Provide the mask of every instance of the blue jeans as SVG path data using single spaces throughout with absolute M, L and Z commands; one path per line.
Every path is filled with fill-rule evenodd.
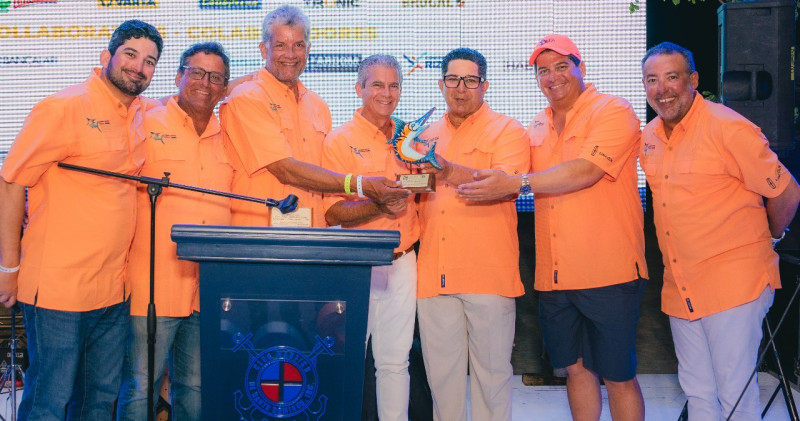
M 155 385 L 154 406 L 158 401 L 158 392 L 166 363 L 169 362 L 169 369 L 171 384 L 172 419 L 183 421 L 199 420 L 201 412 L 200 333 L 199 312 L 193 312 L 189 317 L 156 317 L 156 340 L 154 350 L 154 370 Z M 147 328 L 147 318 L 142 316 L 131 316 L 131 331 L 123 371 L 123 380 L 118 403 L 117 420 L 143 421 L 147 419 L 148 359 Z
M 85 312 L 71 312 L 45 309 L 19 302 L 22 311 L 28 340 L 28 348 L 30 365 L 26 373 L 24 390 L 17 417 L 20 421 L 59 420 L 96 420 L 108 421 L 113 415 L 112 407 L 120 385 L 122 358 L 124 352 L 130 311 L 128 301 L 104 308 Z

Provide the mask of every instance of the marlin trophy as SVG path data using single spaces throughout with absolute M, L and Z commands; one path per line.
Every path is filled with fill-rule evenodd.
M 411 164 L 429 163 L 437 169 L 442 170 L 441 165 L 436 161 L 435 154 L 436 141 L 432 143 L 427 153 L 423 154 L 419 152 L 413 147 L 413 143 L 422 143 L 427 144 L 424 140 L 418 139 L 418 136 L 429 126 L 424 124 L 436 109 L 433 107 L 420 118 L 410 123 L 405 123 L 393 116 L 392 117 L 395 124 L 395 131 L 391 140 L 387 142 L 392 144 L 395 155 L 402 161 Z

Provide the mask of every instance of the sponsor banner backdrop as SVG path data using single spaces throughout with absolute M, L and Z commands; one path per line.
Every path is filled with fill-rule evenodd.
M 645 51 L 645 10 L 630 15 L 625 0 L 395 0 L 287 0 L 0 0 L 0 76 L 4 82 L 0 95 L 0 158 L 4 155 L 34 103 L 64 87 L 85 80 L 91 68 L 99 65 L 99 56 L 114 29 L 125 19 L 138 18 L 157 26 L 166 44 L 153 81 L 145 95 L 157 98 L 175 93 L 174 79 L 180 53 L 193 42 L 218 41 L 224 45 L 231 57 L 232 78 L 258 70 L 264 64 L 257 46 L 261 40 L 261 23 L 267 12 L 284 3 L 293 4 L 303 9 L 311 19 L 311 51 L 303 82 L 326 100 L 332 111 L 334 127 L 347 121 L 361 102 L 354 93 L 357 63 L 363 58 L 376 52 L 396 56 L 404 71 L 403 93 L 396 115 L 405 120 L 417 118 L 434 105 L 438 108 L 432 118 L 438 119 L 446 109 L 437 82 L 441 77 L 440 59 L 451 49 L 463 46 L 479 50 L 487 57 L 489 88 L 486 98 L 493 108 L 528 125 L 535 114 L 547 105 L 533 77 L 533 68 L 526 63 L 536 41 L 552 31 L 569 35 L 581 49 L 587 70 L 586 80 L 595 83 L 599 90 L 628 98 L 642 120 L 645 116 L 645 98 L 641 83 L 639 61 Z

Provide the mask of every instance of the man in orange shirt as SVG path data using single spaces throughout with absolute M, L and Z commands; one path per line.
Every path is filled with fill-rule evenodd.
M 413 339 L 416 309 L 416 255 L 413 248 L 419 237 L 419 226 L 413 195 L 382 205 L 368 199 L 358 199 L 352 195 L 326 196 L 326 220 L 329 225 L 341 225 L 348 228 L 397 230 L 401 234 L 399 247 L 395 249 L 394 260 L 390 266 L 377 266 L 372 268 L 367 338 L 372 337 L 372 347 L 375 363 L 378 416 L 381 421 L 407 421 L 409 398 L 409 353 Z M 359 65 L 356 92 L 364 105 L 354 113 L 353 119 L 331 132 L 325 140 L 322 162 L 325 168 L 345 172 L 353 171 L 365 175 L 395 179 L 397 175 L 408 173 L 407 167 L 395 157 L 389 140 L 393 137 L 395 125 L 391 116 L 397 105 L 401 94 L 402 72 L 399 64 L 393 56 L 373 55 L 363 60 Z
M 637 187 L 636 158 L 640 125 L 630 104 L 621 98 L 599 93 L 593 85 L 584 83 L 585 65 L 575 44 L 566 36 L 554 34 L 545 37 L 538 43 L 530 58 L 530 64 L 535 66 L 537 83 L 550 105 L 536 116 L 528 128 L 533 173 L 517 176 L 495 171 L 480 171 L 475 175 L 479 181 L 459 186 L 459 197 L 471 200 L 493 200 L 518 192 L 535 194 L 535 221 L 536 253 L 535 289 L 539 291 L 540 319 L 545 345 L 554 367 L 566 367 L 568 401 L 575 420 L 598 420 L 602 406 L 598 376 L 603 378 L 608 392 L 611 416 L 616 420 L 643 420 L 644 404 L 636 376 L 635 340 L 641 296 L 646 284 L 647 270 L 644 255 L 643 214 Z
M 758 127 L 725 106 L 705 100 L 696 90 L 699 78 L 691 52 L 675 44 L 666 42 L 649 49 L 642 60 L 643 82 L 648 102 L 659 115 L 644 128 L 641 146 L 640 161 L 653 194 L 655 225 L 665 267 L 661 309 L 669 316 L 677 358 L 679 381 L 688 399 L 689 418 L 705 420 L 731 418 L 739 420 L 760 420 L 759 390 L 755 381 L 748 382 L 756 366 L 764 317 L 772 303 L 774 289 L 780 287 L 778 256 L 773 249 L 794 217 L 800 198 L 800 188 L 794 178 L 779 161 Z
M 69 87 L 39 102 L 28 116 L 0 172 L 0 301 L 9 308 L 18 300 L 23 313 L 28 342 L 30 365 L 25 377 L 25 389 L 19 407 L 19 420 L 58 420 L 65 419 L 110 419 L 120 383 L 120 374 L 129 320 L 128 292 L 124 285 L 126 262 L 135 222 L 135 182 L 76 172 L 57 167 L 60 162 L 131 174 L 138 173 L 144 159 L 141 122 L 143 110 L 151 105 L 140 95 L 149 85 L 162 49 L 162 38 L 153 25 L 130 19 L 113 32 L 107 49 L 100 54 L 102 69 L 94 69 L 86 82 Z M 29 222 L 20 241 L 20 230 L 28 187 Z
M 411 193 L 398 187 L 396 181 L 380 178 L 344 175 L 320 168 L 322 146 L 325 135 L 331 130 L 331 115 L 326 103 L 315 93 L 307 89 L 299 79 L 307 63 L 310 27 L 309 19 L 298 7 L 285 5 L 270 12 L 264 19 L 262 43 L 258 44 L 266 64 L 258 73 L 236 87 L 220 108 L 220 116 L 224 131 L 235 148 L 238 156 L 236 167 L 242 169 L 236 173 L 233 187 L 235 192 L 256 197 L 271 197 L 279 200 L 289 194 L 296 194 L 299 199 L 298 207 L 311 209 L 310 226 L 325 227 L 321 192 L 356 191 L 381 203 L 394 199 L 404 198 Z M 263 206 L 247 202 L 233 202 L 232 207 L 232 222 L 236 225 L 270 225 L 270 216 Z
M 436 173 L 436 193 L 421 195 L 420 204 L 421 243 L 418 265 L 418 314 L 423 355 L 434 404 L 434 419 L 444 421 L 467 421 L 467 368 L 469 364 L 471 416 L 474 420 L 511 420 L 511 367 L 510 361 L 515 329 L 515 297 L 525 294 L 519 271 L 519 245 L 516 230 L 516 208 L 512 199 L 478 204 L 468 203 L 456 196 L 456 185 L 473 180 L 474 168 L 491 168 L 514 174 L 527 172 L 529 168 L 529 153 L 523 127 L 519 122 L 492 110 L 483 98 L 488 88 L 486 59 L 476 50 L 460 48 L 447 53 L 442 62 L 442 79 L 438 83 L 447 104 L 446 114 L 421 134 L 430 142 L 435 141 L 443 169 L 438 171 L 426 164 L 423 171 Z
M 166 187 L 156 202 L 155 255 L 155 305 L 157 314 L 155 352 L 155 391 L 159 389 L 165 365 L 169 358 L 170 366 L 172 420 L 199 420 L 201 411 L 200 382 L 200 345 L 198 263 L 176 259 L 176 244 L 170 238 L 172 224 L 201 224 L 230 225 L 230 199 Z M 179 93 L 169 98 L 166 105 L 146 112 L 144 122 L 146 158 L 142 171 L 143 176 L 159 178 L 169 171 L 171 182 L 230 192 L 234 172 L 228 157 L 232 150 L 225 146 L 214 108 L 225 95 L 229 74 L 229 58 L 219 43 L 194 44 L 182 53 L 175 81 Z M 131 295 L 131 333 L 123 369 L 123 380 L 117 411 L 117 420 L 141 421 L 147 418 L 148 365 L 147 318 L 150 290 L 150 200 L 146 185 L 140 183 L 137 202 L 138 209 L 136 229 L 128 263 L 128 278 Z

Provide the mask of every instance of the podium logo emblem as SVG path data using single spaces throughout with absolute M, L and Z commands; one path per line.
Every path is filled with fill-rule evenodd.
M 236 409 L 242 420 L 261 421 L 273 418 L 289 418 L 304 412 L 308 420 L 314 419 L 319 420 L 326 412 L 327 396 L 323 395 L 317 396 L 319 391 L 316 358 L 323 353 L 333 355 L 334 338 L 327 336 L 323 339 L 316 335 L 317 343 L 311 352 L 307 355 L 294 348 L 286 346 L 276 346 L 257 353 L 251 341 L 252 333 L 245 336 L 238 334 L 234 338 L 235 345 L 233 351 L 245 350 L 249 355 L 249 365 L 244 377 L 245 383 L 243 391 L 238 389 L 234 394 Z

